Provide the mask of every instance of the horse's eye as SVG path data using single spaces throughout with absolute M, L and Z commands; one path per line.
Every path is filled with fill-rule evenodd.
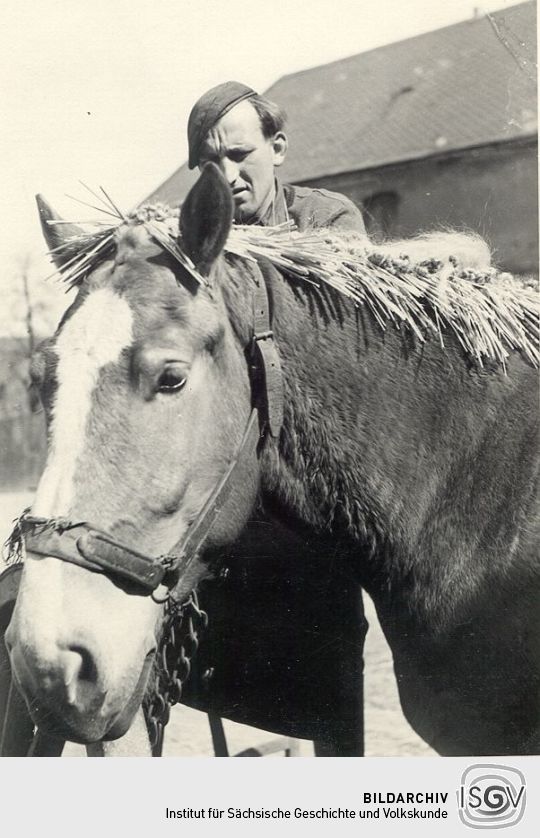
M 167 393 L 177 392 L 183 388 L 187 380 L 182 371 L 174 367 L 167 367 L 161 374 L 158 381 L 157 388 L 158 392 Z

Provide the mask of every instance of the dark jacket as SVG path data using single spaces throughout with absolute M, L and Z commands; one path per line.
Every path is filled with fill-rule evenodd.
M 276 180 L 276 197 L 272 205 L 259 222 L 264 226 L 269 226 L 283 223 L 290 219 L 294 221 L 300 231 L 310 228 L 330 227 L 341 230 L 356 231 L 365 235 L 366 231 L 361 213 L 350 199 L 343 195 L 320 188 L 314 188 L 282 184 Z

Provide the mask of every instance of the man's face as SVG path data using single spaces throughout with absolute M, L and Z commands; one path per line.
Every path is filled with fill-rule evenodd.
M 249 101 L 242 101 L 221 118 L 208 133 L 202 146 L 199 161 L 200 168 L 210 161 L 217 164 L 226 178 L 232 190 L 235 206 L 235 221 L 242 223 L 249 222 L 268 206 L 274 192 L 274 167 L 281 165 L 285 157 L 287 144 L 285 136 L 280 133 L 271 138 L 264 138 L 259 117 Z

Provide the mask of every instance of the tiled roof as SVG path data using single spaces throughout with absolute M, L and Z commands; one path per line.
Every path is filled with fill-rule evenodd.
M 341 172 L 372 168 L 389 163 L 535 134 L 537 130 L 536 77 L 536 3 L 526 2 L 505 9 L 344 59 L 283 77 L 267 91 L 267 95 L 284 107 L 288 114 L 289 154 L 281 172 L 285 180 L 299 182 Z M 183 166 L 157 190 L 154 196 L 173 203 L 182 200 L 195 177 Z

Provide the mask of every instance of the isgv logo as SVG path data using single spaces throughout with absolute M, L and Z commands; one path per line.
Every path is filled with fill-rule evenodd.
M 475 764 L 467 768 L 462 775 L 460 788 L 457 793 L 460 820 L 468 827 L 484 829 L 510 827 L 522 820 L 526 804 L 526 783 L 524 775 L 518 769 L 498 764 Z

